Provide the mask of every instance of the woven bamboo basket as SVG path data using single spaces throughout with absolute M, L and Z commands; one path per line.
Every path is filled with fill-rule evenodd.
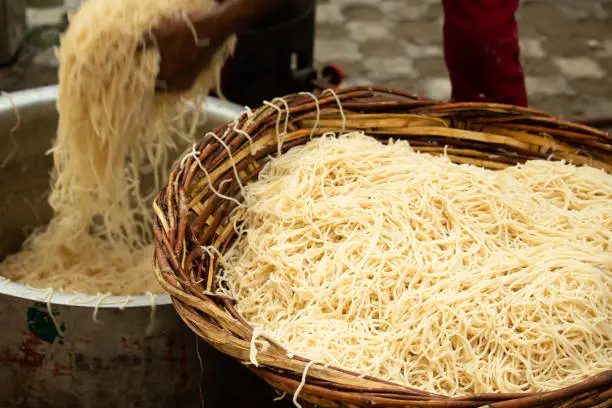
M 272 340 L 257 354 L 258 366 L 249 365 L 249 352 L 253 329 L 237 312 L 231 299 L 214 295 L 215 275 L 219 270 L 218 257 L 211 257 L 200 248 L 204 245 L 213 245 L 222 253 L 237 239 L 228 217 L 236 203 L 220 198 L 211 191 L 209 181 L 223 195 L 236 196 L 239 191 L 229 154 L 230 150 L 243 183 L 255 180 L 262 166 L 277 149 L 277 131 L 283 131 L 287 119 L 287 132 L 282 137 L 282 152 L 325 133 L 361 130 L 381 140 L 392 138 L 408 140 L 414 149 L 433 154 L 446 153 L 454 162 L 474 164 L 492 169 L 501 169 L 532 159 L 567 160 L 579 165 L 588 164 L 610 172 L 612 168 L 612 136 L 589 127 L 561 120 L 536 110 L 496 104 L 438 102 L 399 91 L 370 87 L 359 87 L 318 94 L 318 104 L 311 95 L 297 94 L 284 97 L 289 110 L 279 101 L 274 106 L 266 105 L 249 114 L 244 113 L 234 122 L 221 127 L 214 132 L 216 137 L 207 134 L 195 148 L 200 162 L 188 156 L 173 167 L 168 185 L 154 199 L 155 218 L 156 274 L 164 289 L 172 296 L 176 310 L 191 329 L 209 344 L 244 364 L 280 392 L 295 393 L 309 360 L 300 356 L 288 357 L 286 350 Z M 314 364 L 308 369 L 305 384 L 298 396 L 304 405 L 326 407 L 481 407 L 509 408 L 520 407 L 607 407 L 612 405 L 612 371 L 605 372 L 568 388 L 544 393 L 484 394 L 452 398 L 405 387 L 332 367 L 328 368 Z M 249 142 L 244 132 L 250 134 L 257 153 L 251 155 Z M 224 140 L 226 148 L 216 138 Z

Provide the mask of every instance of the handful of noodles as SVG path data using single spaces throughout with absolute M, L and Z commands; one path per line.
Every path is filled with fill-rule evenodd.
M 612 176 L 595 168 L 558 162 L 535 160 L 499 171 L 452 163 L 448 158 L 415 152 L 406 141 L 391 141 L 386 145 L 364 134 L 354 133 L 337 137 L 320 137 L 270 160 L 260 172 L 257 181 L 245 186 L 238 218 L 234 219 L 239 236 L 231 249 L 223 255 L 218 291 L 237 300 L 236 310 L 255 328 L 251 346 L 251 363 L 257 365 L 257 351 L 263 338 L 275 339 L 291 354 L 309 359 L 306 371 L 312 364 L 331 365 L 427 391 L 453 396 L 495 392 L 512 393 L 553 390 L 575 384 L 612 367 Z
M 21 252 L 6 259 L 0 267 L 0 275 L 38 287 L 89 293 L 109 292 L 117 296 L 161 291 L 151 273 L 152 250 L 150 194 L 158 190 L 161 182 L 167 175 L 169 150 L 174 148 L 177 137 L 189 142 L 203 118 L 198 108 L 215 82 L 219 69 L 233 47 L 234 39 L 230 39 L 214 57 L 210 68 L 201 74 L 192 89 L 179 95 L 156 95 L 154 91 L 161 56 L 155 47 L 141 49 L 144 33 L 166 18 L 186 17 L 189 11 L 204 11 L 215 5 L 214 0 L 89 0 L 74 14 L 57 54 L 60 62 L 58 107 L 59 123 L 56 140 L 52 150 L 55 167 L 49 201 L 55 214 L 47 228 L 30 236 Z M 145 174 L 154 180 L 150 191 L 142 191 L 141 180 Z

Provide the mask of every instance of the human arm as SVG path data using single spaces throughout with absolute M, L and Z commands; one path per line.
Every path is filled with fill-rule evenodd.
M 159 73 L 158 77 L 159 91 L 172 92 L 183 91 L 191 87 L 199 74 L 209 66 L 214 55 L 230 36 L 245 29 L 254 24 L 260 19 L 273 12 L 283 3 L 292 0 L 224 0 L 205 12 L 194 12 L 163 21 L 152 32 L 147 41 L 147 46 L 157 46 L 161 56 Z

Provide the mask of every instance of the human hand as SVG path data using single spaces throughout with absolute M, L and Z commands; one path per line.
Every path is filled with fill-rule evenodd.
M 145 34 L 145 48 L 156 46 L 160 53 L 160 62 L 156 88 L 157 92 L 179 92 L 187 90 L 193 85 L 201 72 L 210 66 L 213 57 L 234 31 L 230 20 L 220 7 L 218 5 L 204 13 L 186 13 L 177 15 L 162 21 L 149 33 Z
M 285 0 L 217 0 L 217 4 L 209 11 L 178 15 L 163 21 L 149 33 L 145 34 L 145 47 L 157 46 L 161 57 L 159 70 L 157 91 L 166 92 L 178 92 L 187 90 L 192 86 L 201 72 L 209 67 L 215 54 L 231 35 L 246 28 L 261 17 L 271 12 Z

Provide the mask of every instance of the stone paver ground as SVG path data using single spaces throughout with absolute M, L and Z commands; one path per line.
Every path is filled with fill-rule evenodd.
M 443 58 L 441 33 L 443 14 L 440 0 L 325 0 L 318 5 L 316 55 L 318 63 L 335 63 L 345 70 L 348 84 L 374 84 L 403 89 L 438 99 L 447 99 L 450 95 L 450 86 Z M 560 116 L 612 116 L 612 0 L 523 0 L 518 14 L 521 51 L 531 105 Z
M 440 0 L 319 0 L 317 8 L 316 61 L 321 64 L 336 63 L 346 72 L 346 84 L 373 84 L 403 89 L 438 99 L 449 98 L 450 88 L 442 52 L 442 11 Z M 531 105 L 560 116 L 612 117 L 612 0 L 522 0 L 518 16 L 522 58 Z M 62 14 L 61 6 L 50 9 L 29 9 L 29 16 L 32 26 L 40 26 L 30 37 L 26 51 L 18 64 L 10 68 L 0 69 L 0 89 L 9 91 L 56 82 L 56 62 L 48 44 L 57 41 L 57 30 L 52 27 L 57 24 Z M 57 0 L 51 0 L 53 5 L 57 6 Z M 48 0 L 36 0 L 40 3 Z

